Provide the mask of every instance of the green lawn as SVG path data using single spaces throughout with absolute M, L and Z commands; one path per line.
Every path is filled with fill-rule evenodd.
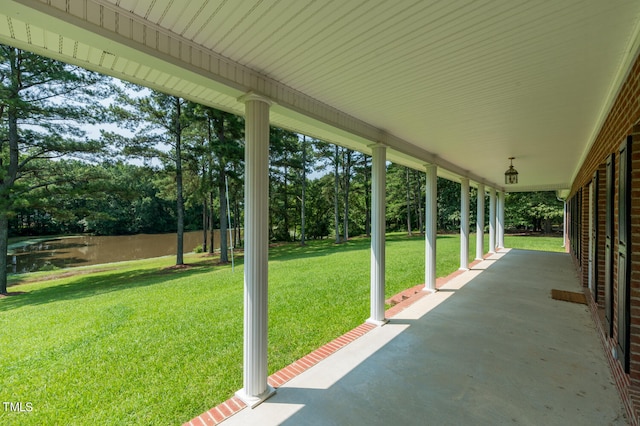
M 187 255 L 188 269 L 165 269 L 174 261 L 172 257 L 25 275 L 9 290 L 28 292 L 23 295 L 0 299 L 0 401 L 32 403 L 33 411 L 26 413 L 0 412 L 0 423 L 25 425 L 70 424 L 130 425 L 135 424 L 181 424 L 226 399 L 242 386 L 242 327 L 243 270 L 241 259 L 233 274 L 229 265 L 215 265 L 214 260 L 200 255 Z M 305 247 L 289 244 L 271 248 L 269 274 L 269 373 L 276 371 L 327 342 L 362 323 L 369 316 L 369 239 L 356 238 L 337 246 L 328 241 L 312 241 Z M 387 238 L 387 297 L 424 281 L 424 238 L 390 234 Z M 459 267 L 459 237 L 455 235 L 438 236 L 437 276 L 445 276 Z M 561 249 L 561 239 L 506 237 L 506 246 L 541 249 Z M 475 240 L 471 237 L 470 252 L 475 253 Z
M 562 237 L 548 237 L 544 236 L 526 237 L 509 235 L 505 235 L 505 246 L 510 248 L 534 250 L 558 252 L 565 252 L 565 247 L 562 246 L 563 242 Z

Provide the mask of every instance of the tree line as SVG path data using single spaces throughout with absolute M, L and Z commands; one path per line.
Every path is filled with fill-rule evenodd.
M 203 230 L 203 250 L 213 252 L 213 228 L 225 235 L 231 227 L 236 246 L 242 243 L 244 175 L 244 118 L 173 96 L 126 83 L 12 47 L 0 44 L 0 270 L 0 293 L 6 293 L 7 248 L 9 236 L 87 233 L 106 235 L 176 232 L 178 240 L 176 264 L 183 264 L 181 243 L 184 230 Z M 269 230 L 272 241 L 305 241 L 309 239 L 332 238 L 337 244 L 355 235 L 370 235 L 370 203 L 371 158 L 365 154 L 272 126 L 270 130 L 269 209 Z M 396 164 L 387 165 L 387 230 L 414 233 L 423 232 L 425 174 Z M 562 206 L 550 192 L 532 195 L 507 194 L 507 225 L 540 228 L 562 219 Z M 438 178 L 438 228 L 443 231 L 457 231 L 460 219 L 460 183 Z M 221 262 L 227 261 L 227 240 L 221 239 Z M 472 188 L 471 201 L 473 206 L 478 195 Z M 471 221 L 475 223 L 475 211 L 471 208 Z M 87 129 L 100 128 L 99 134 Z

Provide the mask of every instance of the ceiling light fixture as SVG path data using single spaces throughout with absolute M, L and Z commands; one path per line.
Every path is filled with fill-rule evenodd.
M 514 158 L 516 157 L 509 157 L 509 158 L 511 162 L 509 169 L 505 172 L 505 184 L 517 184 L 518 182 L 518 173 L 516 169 L 515 170 L 512 163 Z

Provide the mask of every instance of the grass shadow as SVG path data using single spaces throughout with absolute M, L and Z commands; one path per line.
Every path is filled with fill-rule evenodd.
M 345 252 L 370 249 L 371 238 L 364 236 L 351 237 L 347 242 L 336 243 L 332 240 L 310 240 L 303 246 L 296 242 L 276 244 L 272 245 L 269 250 L 269 259 L 279 261 L 293 259 L 310 258 Z M 424 241 L 424 235 L 416 234 L 410 236 L 405 233 L 394 233 L 386 235 L 386 243 L 413 241 Z M 437 235 L 437 240 L 456 238 L 456 235 Z
M 25 293 L 0 299 L 0 312 L 14 310 L 25 306 L 44 305 L 52 302 L 83 299 L 123 290 L 145 287 L 166 283 L 169 279 L 195 276 L 211 272 L 215 265 L 213 261 L 205 261 L 192 264 L 185 268 L 181 269 L 158 268 L 142 270 L 134 270 L 119 272 L 115 271 L 86 275 L 81 275 L 66 284 L 52 285 L 38 289 L 24 292 Z M 23 290 L 17 286 L 11 290 Z
M 215 267 L 219 267 L 218 258 L 193 259 L 190 267 L 185 269 L 162 269 L 158 268 L 122 271 L 115 270 L 75 271 L 71 269 L 59 271 L 50 275 L 26 280 L 23 284 L 66 278 L 70 280 L 63 284 L 55 284 L 42 288 L 28 291 L 24 294 L 4 298 L 0 300 L 0 311 L 6 311 L 30 305 L 40 305 L 58 301 L 82 299 L 116 291 L 161 284 L 171 279 L 198 275 L 209 272 Z M 278 244 L 269 248 L 269 261 L 278 261 L 319 257 L 349 252 L 370 250 L 370 237 L 358 236 L 336 245 L 332 240 L 311 240 L 304 247 L 295 242 Z M 424 236 L 417 235 L 409 236 L 405 233 L 393 233 L 386 236 L 387 243 L 400 243 L 408 241 L 424 242 Z M 235 257 L 236 266 L 243 266 L 243 254 L 237 253 Z M 437 236 L 438 240 L 455 238 L 457 236 L 444 234 Z M 12 282 L 12 290 L 19 291 L 20 280 Z
M 315 257 L 344 252 L 358 250 L 362 250 L 368 247 L 370 239 L 365 237 L 355 237 L 344 242 L 336 243 L 332 240 L 313 240 L 309 241 L 303 246 L 296 242 L 286 243 L 280 243 L 271 245 L 269 249 L 269 259 L 279 261 L 296 258 L 295 259 Z

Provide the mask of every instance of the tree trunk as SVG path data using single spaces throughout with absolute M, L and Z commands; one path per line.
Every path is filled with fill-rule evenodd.
M 424 229 L 424 207 L 425 207 L 424 203 L 425 199 L 422 195 L 419 186 L 417 192 L 414 192 L 414 213 L 418 220 L 417 221 L 418 231 L 420 235 L 424 235 L 425 230 Z
M 176 171 L 177 200 L 177 242 L 176 265 L 184 265 L 184 209 L 183 190 L 182 173 L 181 169 Z M 182 162 L 178 158 L 176 161 L 176 166 Z
M 283 196 L 284 224 L 284 233 L 281 233 L 281 235 L 286 236 L 285 241 L 290 241 L 291 239 L 289 219 L 289 215 L 288 192 L 288 168 L 285 164 L 284 169 L 284 185 Z
M 415 195 L 415 199 L 418 200 L 416 203 L 418 207 L 418 227 L 420 231 L 420 235 L 424 235 L 424 214 L 422 210 L 422 201 L 424 198 L 422 195 L 422 184 L 419 172 L 414 171 L 416 179 L 416 186 L 414 187 Z
M 225 180 L 226 176 L 226 172 L 223 167 L 220 171 L 219 187 L 220 205 L 220 262 L 224 263 L 228 263 L 228 243 L 227 236 L 228 231 L 227 214 L 227 198 Z
M 335 144 L 334 169 L 334 202 L 335 236 L 335 243 L 340 243 L 339 211 L 338 199 L 339 197 L 339 147 Z
M 219 159 L 219 176 L 218 185 L 220 201 L 220 208 L 219 212 L 220 220 L 220 263 L 228 263 L 228 238 L 227 203 L 226 180 L 226 160 L 222 155 Z M 225 130 L 225 119 L 223 115 L 214 124 L 215 131 L 219 142 L 224 147 L 226 143 Z
M 175 129 L 176 145 L 175 159 L 176 165 L 176 178 L 177 200 L 177 242 L 176 265 L 184 265 L 184 211 L 183 188 L 182 163 L 181 160 L 181 134 L 182 130 L 180 121 L 181 111 L 181 99 L 176 97 L 175 99 L 176 105 Z
M 0 257 L 1 255 L 0 266 L 0 294 L 7 294 L 7 259 L 8 237 L 8 213 L 13 206 L 13 202 L 11 198 L 11 192 L 18 174 L 19 164 L 18 112 L 15 105 L 20 101 L 19 91 L 21 78 L 20 76 L 19 53 L 17 49 L 9 49 L 11 73 L 11 88 L 9 92 L 9 105 L 7 111 L 8 128 L 9 150 L 9 163 L 6 176 L 0 175 Z
M 235 224 L 235 229 L 234 236 L 235 234 L 234 243 L 234 248 L 239 246 L 238 245 L 244 240 L 242 240 L 241 231 L 239 220 L 236 219 Z M 234 204 L 234 217 L 239 219 L 240 215 L 240 205 L 239 201 L 236 201 L 240 198 L 236 197 L 234 199 L 236 200 Z
M 411 211 L 410 188 L 410 175 L 409 177 L 410 172 L 408 166 L 406 169 L 405 167 L 406 173 L 406 196 L 407 218 L 407 231 L 409 236 L 411 237 L 412 235 L 411 216 Z
M 343 237 L 344 241 L 348 241 L 349 237 L 348 229 L 349 207 L 349 199 L 350 179 L 351 155 L 352 151 L 346 148 L 345 153 L 345 158 L 343 163 L 344 179 L 344 204 L 343 225 L 344 229 L 343 233 Z
M 305 246 L 305 240 L 306 236 L 305 231 L 305 212 L 306 190 L 306 170 L 307 162 L 306 153 L 307 149 L 306 142 L 306 136 L 303 135 L 302 154 L 302 183 L 301 206 L 301 229 L 300 244 Z
M 203 244 L 202 249 L 203 253 L 207 253 L 208 233 L 208 224 L 207 222 L 208 218 L 207 203 L 206 198 L 203 198 L 202 209 L 202 217 L 203 239 Z
M 211 187 L 214 182 L 213 173 L 214 169 L 213 146 L 214 142 L 213 137 L 212 125 L 213 121 L 211 114 L 206 114 L 207 118 L 207 135 L 208 151 L 207 158 L 208 170 L 207 181 L 209 189 L 208 196 L 204 194 L 205 202 L 208 206 L 208 221 L 210 236 L 210 241 L 208 249 L 208 253 L 211 255 L 215 252 L 214 239 L 215 241 L 214 232 L 214 215 L 213 194 L 213 190 Z M 204 167 L 203 169 L 203 177 L 204 175 Z
M 213 254 L 215 250 L 214 240 L 215 240 L 214 224 L 213 191 L 209 191 L 209 219 L 210 235 L 209 254 Z
M 6 213 L 2 212 L 4 213 L 0 213 L 0 267 L 2 272 L 0 274 L 0 294 L 7 295 L 7 271 L 8 263 L 7 265 L 8 245 L 8 219 Z
M 365 233 L 367 237 L 371 237 L 371 198 L 370 194 L 371 190 L 370 183 L 370 170 L 368 158 L 367 156 L 363 156 L 364 162 L 364 185 L 365 207 Z

